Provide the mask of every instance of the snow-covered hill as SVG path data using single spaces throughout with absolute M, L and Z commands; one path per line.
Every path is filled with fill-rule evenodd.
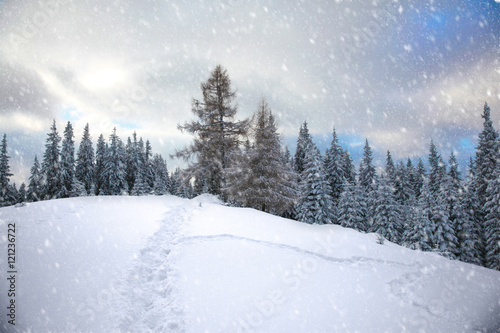
M 225 207 L 208 195 L 189 200 L 166 196 L 162 197 L 92 197 L 56 200 L 0 209 L 1 326 L 2 332 L 322 332 L 492 332 L 500 330 L 500 272 L 445 259 L 435 254 L 412 251 L 390 243 L 378 244 L 377 237 L 332 225 L 308 225 L 280 218 L 249 209 Z M 7 295 L 12 282 L 7 279 L 8 224 L 15 224 L 15 298 Z M 15 299 L 15 327 L 6 321 L 10 299 Z

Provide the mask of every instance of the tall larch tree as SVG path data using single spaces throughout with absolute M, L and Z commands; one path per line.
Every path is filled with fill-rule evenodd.
M 177 152 L 175 156 L 183 158 L 189 163 L 183 174 L 188 179 L 206 179 L 209 193 L 220 196 L 224 200 L 228 199 L 224 190 L 226 186 L 226 179 L 225 172 L 231 165 L 230 157 L 234 150 L 238 149 L 242 135 L 246 134 L 250 120 L 236 121 L 237 107 L 235 103 L 236 92 L 231 88 L 231 82 L 226 70 L 220 65 L 213 70 L 209 79 L 201 84 L 201 88 L 203 95 L 203 102 L 194 99 L 192 103 L 192 111 L 199 119 L 178 127 L 181 131 L 185 131 L 194 135 L 194 142 L 183 150 Z

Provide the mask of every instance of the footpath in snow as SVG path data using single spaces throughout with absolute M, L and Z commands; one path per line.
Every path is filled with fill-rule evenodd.
M 203 196 L 190 200 L 169 196 L 151 197 L 97 197 L 56 200 L 0 209 L 1 251 L 7 253 L 7 239 L 4 235 L 8 224 L 16 224 L 16 326 L 6 324 L 8 280 L 2 278 L 0 302 L 2 313 L 1 332 L 399 332 L 494 332 L 500 329 L 500 272 L 445 259 L 435 254 L 412 251 L 388 242 L 380 246 L 374 234 L 366 235 L 334 225 L 308 225 L 265 214 L 251 209 L 225 207 L 212 197 Z M 0 269 L 5 273 L 7 256 L 0 256 Z

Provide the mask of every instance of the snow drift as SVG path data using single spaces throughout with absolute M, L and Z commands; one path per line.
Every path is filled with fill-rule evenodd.
M 188 200 L 171 196 L 151 197 L 88 197 L 31 203 L 24 207 L 0 208 L 1 248 L 0 265 L 3 277 L 7 270 L 7 224 L 15 224 L 16 270 L 15 325 L 8 324 L 9 280 L 2 278 L 0 299 L 2 332 L 354 332 L 493 332 L 500 329 L 500 272 L 443 258 L 435 254 L 409 250 L 389 242 L 378 244 L 376 235 L 360 233 L 334 225 L 309 225 L 276 217 L 250 209 L 225 207 L 210 195 Z

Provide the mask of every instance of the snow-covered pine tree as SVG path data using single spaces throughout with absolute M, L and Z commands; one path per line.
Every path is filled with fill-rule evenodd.
M 110 143 L 108 148 L 104 157 L 104 168 L 103 177 L 107 182 L 104 187 L 104 195 L 122 195 L 127 193 L 128 189 L 125 177 L 125 148 L 121 140 L 116 133 L 116 128 L 114 128 L 109 140 Z
M 487 200 L 486 192 L 489 182 L 495 178 L 495 171 L 500 163 L 500 148 L 499 133 L 494 129 L 492 120 L 491 119 L 491 110 L 487 103 L 485 103 L 482 117 L 484 120 L 483 125 L 483 129 L 479 135 L 479 142 L 476 150 L 475 167 L 474 167 L 476 192 L 480 203 L 480 207 L 484 207 Z
M 333 223 L 334 214 L 332 212 L 332 202 L 329 194 L 331 190 L 325 176 L 321 155 L 315 144 L 311 142 L 306 148 L 306 152 L 304 169 L 301 175 L 301 180 L 299 185 L 300 193 L 300 199 L 297 211 L 297 216 L 300 221 L 312 224 L 324 224 Z
M 411 184 L 407 167 L 406 168 L 401 160 L 397 165 L 395 169 L 393 187 L 394 185 L 394 192 L 396 200 L 400 205 L 405 206 L 411 206 L 415 204 L 415 195 L 412 188 L 412 184 Z
M 183 183 L 183 179 L 181 170 L 178 166 L 173 173 L 170 176 L 170 188 L 169 190 L 171 194 L 180 197 L 185 197 L 185 193 Z
M 431 141 L 428 160 L 429 166 L 429 188 L 432 194 L 437 194 L 443 184 L 442 183 L 444 180 L 446 174 L 446 170 L 443 162 L 441 157 L 438 152 L 433 140 Z
M 72 185 L 72 189 L 70 195 L 70 197 L 84 197 L 89 195 L 83 183 L 76 179 L 76 175 L 75 177 L 73 177 Z
M 375 199 L 374 194 L 377 184 L 378 179 L 373 162 L 372 150 L 367 139 L 366 139 L 364 148 L 363 157 L 359 169 L 359 186 L 363 189 L 366 200 L 366 204 L 367 208 L 365 217 L 367 226 L 371 226 L 373 222 L 373 215 L 375 211 Z
M 458 194 L 459 198 L 452 214 L 452 218 L 455 220 L 456 233 L 458 241 L 458 254 L 457 259 L 466 262 L 478 265 L 482 265 L 482 252 L 481 235 L 479 225 L 475 213 L 477 210 L 477 197 L 474 191 L 474 189 L 469 180 Z
M 21 203 L 26 201 L 26 186 L 24 182 L 20 185 L 18 192 L 17 203 Z
M 149 193 L 148 188 L 144 175 L 144 171 L 143 169 L 139 169 L 135 178 L 135 181 L 133 189 L 131 194 L 135 196 L 141 196 L 146 195 Z
M 388 178 L 389 184 L 390 186 L 394 186 L 395 185 L 396 171 L 395 165 L 390 152 L 388 149 L 387 153 L 385 171 L 385 173 Z
M 158 195 L 163 195 L 168 193 L 169 183 L 170 183 L 168 171 L 166 162 L 161 155 L 155 154 L 152 159 L 151 165 L 154 176 L 153 194 Z
M 145 191 L 145 193 L 149 193 L 150 191 L 147 172 L 148 174 L 149 170 L 149 166 L 148 165 L 149 157 L 146 157 L 146 150 L 144 141 L 141 136 L 139 140 L 138 145 L 138 155 L 139 159 L 138 168 L 138 174 L 140 171 L 142 179 L 142 184 L 143 188 L 142 191 Z
M 391 242 L 398 243 L 402 243 L 402 220 L 401 205 L 397 202 L 393 191 L 390 185 L 390 181 L 387 176 L 379 180 L 377 188 L 375 192 L 375 210 L 373 218 L 373 224 L 370 229 L 370 231 L 375 232 Z
M 359 185 L 363 188 L 368 192 L 370 192 L 376 188 L 376 183 L 377 177 L 375 169 L 373 165 L 373 156 L 371 148 L 369 144 L 368 139 L 366 139 L 363 153 L 363 157 L 359 169 Z
M 419 198 L 418 204 L 415 208 L 414 221 L 406 231 L 404 236 L 405 242 L 410 248 L 425 251 L 432 251 L 434 247 L 434 234 L 435 227 L 431 218 L 433 202 L 434 200 L 428 186 L 429 181 L 426 178 L 421 189 L 421 194 Z
M 97 141 L 96 152 L 96 157 L 95 166 L 94 181 L 95 195 L 104 195 L 106 186 L 108 181 L 105 177 L 105 161 L 108 148 L 107 144 L 105 141 L 104 137 L 101 133 Z
M 61 182 L 61 190 L 58 197 L 62 198 L 66 198 L 70 197 L 73 192 L 73 188 L 72 188 L 75 176 L 75 159 L 74 154 L 75 150 L 73 136 L 74 138 L 73 128 L 69 120 L 64 131 L 63 136 L 61 152 L 60 172 Z
M 28 202 L 34 202 L 42 200 L 42 177 L 40 169 L 40 164 L 39 164 L 37 156 L 35 156 L 33 165 L 30 171 L 29 183 L 27 189 L 26 198 Z
M 137 176 L 138 165 L 140 162 L 138 152 L 138 146 L 137 135 L 134 130 L 133 137 L 133 141 L 129 136 L 125 147 L 126 155 L 126 179 L 128 186 L 129 191 L 132 192 L 133 190 L 136 174 Z
M 229 185 L 228 190 L 229 198 L 245 206 L 250 207 L 277 215 L 281 214 L 288 210 L 297 198 L 298 194 L 295 188 L 295 176 L 284 161 L 281 149 L 281 140 L 276 128 L 275 119 L 267 102 L 262 100 L 254 117 L 255 122 L 251 129 L 253 140 L 253 146 L 248 147 L 229 174 L 228 181 Z
M 343 155 L 343 166 L 345 179 L 352 185 L 356 183 L 356 170 L 349 152 L 345 150 Z
M 92 186 L 94 182 L 94 150 L 90 135 L 89 128 L 89 124 L 87 123 L 84 129 L 83 135 L 79 147 L 77 154 L 75 174 L 76 180 L 84 185 L 87 195 L 91 193 Z
M 148 192 L 152 191 L 154 187 L 154 182 L 155 178 L 154 173 L 152 167 L 152 156 L 153 158 L 152 148 L 151 144 L 149 140 L 146 140 L 145 145 L 145 162 L 144 166 L 145 170 L 145 173 L 144 173 L 147 186 Z
M 366 208 L 366 202 L 362 190 L 358 184 L 353 184 L 346 180 L 343 185 L 344 189 L 340 197 L 337 214 L 338 216 L 338 222 L 341 226 L 354 229 L 365 232 L 368 231 L 368 227 L 365 222 Z
M 307 125 L 307 122 L 304 122 L 301 126 L 299 130 L 299 134 L 297 140 L 297 144 L 293 162 L 294 162 L 293 166 L 295 171 L 299 177 L 304 170 L 305 166 L 305 162 L 307 150 L 312 141 Z
M 442 165 L 444 164 L 439 156 L 439 161 L 437 181 L 439 188 L 436 193 L 431 193 L 432 200 L 430 218 L 434 226 L 433 236 L 434 250 L 449 258 L 455 258 L 458 251 L 458 240 L 456 236 L 456 231 L 453 222 L 450 218 L 449 203 L 447 199 L 448 191 L 447 183 L 449 183 L 446 174 L 442 175 L 446 169 Z
M 11 184 L 9 184 L 7 188 L 7 192 L 5 196 L 5 203 L 7 206 L 10 205 L 15 205 L 17 202 L 19 196 L 19 192 L 15 183 Z
M 415 186 L 417 176 L 415 167 L 414 167 L 413 163 L 409 157 L 407 160 L 405 173 L 407 178 L 407 179 L 409 187 L 415 198 L 416 197 Z
M 231 82 L 226 70 L 220 64 L 214 70 L 208 80 L 201 84 L 203 95 L 203 102 L 193 99 L 192 111 L 199 119 L 178 127 L 182 131 L 186 131 L 194 135 L 194 142 L 183 150 L 176 152 L 175 157 L 182 157 L 189 163 L 183 174 L 189 179 L 198 178 L 207 179 L 209 193 L 220 196 L 224 200 L 228 199 L 223 189 L 226 188 L 225 172 L 231 165 L 229 158 L 234 150 L 240 146 L 240 137 L 246 134 L 249 120 L 235 121 L 237 106 L 233 103 L 237 93 L 231 89 Z M 190 160 L 192 156 L 196 157 L 194 162 Z
M 417 165 L 416 172 L 415 182 L 413 188 L 414 186 L 415 197 L 417 201 L 420 196 L 422 187 L 425 179 L 427 178 L 427 174 L 422 159 L 420 158 Z
M 485 220 L 484 223 L 485 247 L 485 265 L 486 267 L 500 271 L 500 164 L 497 165 L 492 178 L 488 183 L 485 195 L 486 199 L 484 207 Z
M 9 194 L 9 187 L 10 177 L 14 174 L 10 173 L 9 159 L 7 145 L 7 137 L 4 133 L 3 137 L 0 150 L 0 206 L 7 206 L 13 204 L 9 199 L 10 195 Z
M 459 169 L 457 160 L 453 152 L 452 152 L 449 159 L 450 169 L 444 183 L 441 193 L 443 196 L 444 202 L 450 221 L 450 225 L 453 229 L 457 238 L 456 252 L 454 254 L 456 258 L 460 257 L 460 241 L 458 238 L 458 231 L 462 223 L 460 219 L 464 218 L 464 212 L 462 209 L 462 204 L 460 201 L 462 198 L 460 194 L 462 192 L 462 188 Z
M 45 147 L 46 149 L 43 158 L 41 173 L 42 173 L 44 181 L 43 192 L 44 199 L 50 200 L 58 198 L 62 189 L 60 157 L 60 148 L 59 144 L 61 139 L 57 131 L 55 119 L 47 136 Z
M 331 196 L 334 207 L 338 207 L 338 201 L 343 190 L 343 185 L 346 178 L 344 167 L 344 152 L 339 144 L 337 135 L 335 129 L 333 129 L 332 140 L 330 146 L 325 153 L 324 161 L 325 175 L 331 189 Z
M 472 172 L 474 176 L 473 181 L 474 190 L 477 196 L 478 203 L 475 214 L 480 224 L 482 241 L 484 252 L 484 263 L 488 268 L 490 264 L 486 257 L 491 256 L 487 254 L 491 249 L 492 244 L 489 244 L 490 240 L 488 234 L 490 226 L 486 226 L 487 222 L 486 215 L 491 212 L 485 210 L 487 202 L 491 201 L 488 192 L 489 182 L 496 182 L 495 177 L 498 177 L 496 170 L 499 166 L 500 162 L 500 145 L 499 134 L 493 126 L 493 122 L 491 119 L 491 110 L 488 104 L 485 103 L 482 117 L 484 120 L 483 125 L 483 129 L 479 135 L 479 142 L 476 148 L 476 155 Z M 491 188 L 490 193 L 494 192 Z

